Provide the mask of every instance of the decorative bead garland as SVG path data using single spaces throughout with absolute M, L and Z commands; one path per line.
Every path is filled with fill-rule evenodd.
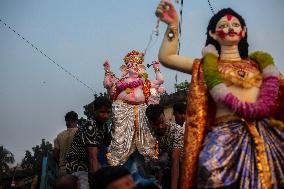
M 279 86 L 279 79 L 280 73 L 274 65 L 273 58 L 269 54 L 262 52 L 256 52 L 252 54 L 251 53 L 250 58 L 257 62 L 262 72 L 263 78 L 263 82 L 261 86 L 260 91 L 258 98 L 256 102 L 245 102 L 241 101 L 229 91 L 226 85 L 224 84 L 218 71 L 218 57 L 211 53 L 206 54 L 203 59 L 203 66 L 204 78 L 207 85 L 214 100 L 224 104 L 239 115 L 245 118 L 254 119 L 263 117 L 269 115 L 270 111 L 273 106 L 278 94 Z
M 128 88 L 132 89 L 137 87 L 143 85 L 143 79 L 140 78 L 131 82 L 127 83 L 123 81 L 121 81 L 121 80 L 116 83 L 116 86 L 119 91 L 122 91 Z

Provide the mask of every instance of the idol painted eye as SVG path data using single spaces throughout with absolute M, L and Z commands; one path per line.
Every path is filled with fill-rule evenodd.
M 226 23 L 219 25 L 218 28 L 223 29 L 223 28 L 227 28 L 228 26 L 228 24 L 224 24 Z
M 231 26 L 235 27 L 239 27 L 240 25 L 240 24 L 236 22 L 231 24 L 233 25 Z

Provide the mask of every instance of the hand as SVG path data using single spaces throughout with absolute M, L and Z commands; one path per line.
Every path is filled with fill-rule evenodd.
M 108 61 L 106 60 L 103 65 L 104 67 L 105 72 L 106 71 L 110 71 L 110 65 Z
M 162 86 L 161 85 L 158 89 L 158 93 L 161 94 L 162 94 L 166 91 L 164 87 Z
M 164 0 L 162 0 L 159 4 L 157 8 L 155 13 L 158 18 L 160 18 L 160 20 L 164 22 L 170 26 L 174 26 L 177 27 L 178 25 L 178 16 L 174 6 L 171 2 Z
M 160 69 L 160 62 L 157 61 L 153 61 L 152 63 L 154 70 Z

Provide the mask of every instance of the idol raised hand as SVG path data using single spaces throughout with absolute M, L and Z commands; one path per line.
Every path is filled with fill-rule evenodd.
M 163 22 L 170 26 L 173 26 L 177 27 L 179 22 L 178 15 L 175 8 L 173 4 L 169 1 L 162 0 L 159 4 L 157 8 L 155 13 L 158 18 Z

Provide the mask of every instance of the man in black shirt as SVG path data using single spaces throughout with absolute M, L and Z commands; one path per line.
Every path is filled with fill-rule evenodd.
M 160 152 L 158 161 L 161 166 L 163 176 L 162 181 L 162 188 L 165 189 L 169 188 L 173 189 L 174 188 L 178 188 L 178 184 L 180 175 L 180 166 L 182 158 L 184 130 L 184 128 L 174 123 L 167 121 L 166 120 L 164 112 L 164 108 L 158 104 L 150 104 L 147 108 L 145 113 L 153 129 L 155 134 L 158 141 L 159 147 Z M 164 161 L 167 160 L 167 156 L 169 157 L 169 161 Z
M 173 114 L 175 118 L 175 123 L 181 126 L 182 127 L 186 126 L 185 125 L 186 113 L 187 106 L 186 103 L 180 102 L 173 104 Z
M 81 189 L 89 189 L 88 176 L 88 172 L 94 172 L 99 169 L 98 154 L 100 149 L 104 146 L 108 146 L 110 141 L 110 133 L 106 122 L 108 119 L 111 112 L 111 102 L 107 98 L 103 97 L 97 97 L 93 104 L 94 106 L 94 114 L 92 120 L 88 120 L 86 124 L 79 128 L 74 137 L 68 152 L 66 156 L 66 168 L 68 173 L 77 176 L 79 179 Z

